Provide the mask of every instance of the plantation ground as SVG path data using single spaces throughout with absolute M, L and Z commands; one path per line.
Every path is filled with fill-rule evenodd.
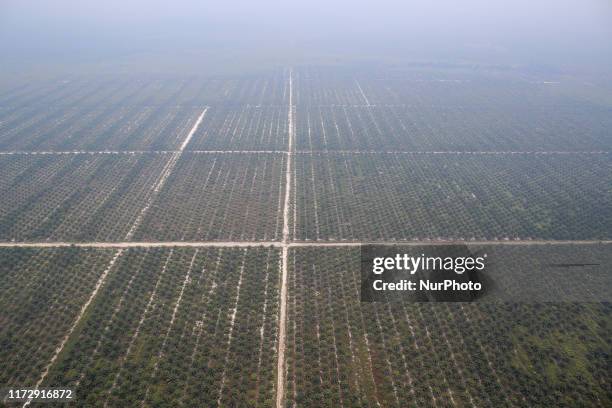
M 492 102 L 482 106 L 461 105 L 457 106 L 419 104 L 409 105 L 327 105 L 298 108 L 299 135 L 297 149 L 315 151 L 352 151 L 356 150 L 369 151 L 606 151 L 612 150 L 612 139 L 608 133 L 612 125 L 612 110 L 595 106 L 531 106 L 522 104 L 518 98 L 514 106 L 508 107 Z
M 295 236 L 297 240 L 324 240 L 379 241 L 433 239 L 472 240 L 511 239 L 608 239 L 612 230 L 611 193 L 609 187 L 612 183 L 612 155 L 460 154 L 347 154 L 299 154 L 295 156 L 296 176 L 296 209 Z
M 152 193 L 152 187 L 170 158 L 168 154 L 128 155 L 80 154 L 76 155 L 14 155 L 0 156 L 0 239 L 4 241 L 43 241 L 47 240 L 66 241 L 114 241 L 123 240 L 138 216 L 141 209 Z
M 442 406 L 586 406 L 607 405 L 610 401 L 607 379 L 609 370 L 601 356 L 610 354 L 609 334 L 610 310 L 608 305 L 557 303 L 542 304 L 382 303 L 360 303 L 360 257 L 358 248 L 306 248 L 291 249 L 288 285 L 287 359 L 287 406 L 373 407 Z M 589 258 L 605 256 L 611 250 L 587 246 L 520 248 L 512 246 L 512 251 L 522 252 L 526 260 L 537 254 L 553 259 L 556 251 Z
M 24 117 L 14 114 L 7 118 L 4 126 L 0 130 L 0 149 L 11 151 L 64 151 L 79 150 L 83 151 L 126 150 L 176 150 L 202 110 L 196 107 L 138 106 L 116 106 L 112 105 L 105 108 L 91 107 L 67 107 L 53 108 L 37 111 L 30 116 Z
M 0 351 L 0 383 L 6 386 L 34 385 L 48 363 L 54 351 L 59 345 L 112 257 L 112 250 L 84 249 L 51 249 L 16 248 L 0 250 L 0 342 L 1 346 Z
M 166 182 L 140 227 L 134 235 L 134 240 L 161 241 L 268 241 L 279 240 L 283 224 L 281 208 L 284 189 L 283 168 L 285 164 L 285 155 L 274 153 L 253 153 L 245 154 L 235 153 L 203 154 L 186 152 Z
M 30 83 L 0 92 L 0 241 L 12 247 L 0 248 L 0 340 L 9 347 L 0 356 L 0 386 L 76 386 L 79 406 L 242 406 L 281 407 L 580 405 L 610 402 L 606 359 L 610 354 L 610 311 L 607 305 L 360 305 L 355 261 L 360 242 L 406 240 L 496 240 L 510 251 L 531 243 L 534 258 L 547 259 L 549 240 L 565 239 L 561 250 L 567 256 L 582 239 L 599 248 L 599 239 L 610 239 L 611 161 L 610 105 L 593 97 L 588 86 L 573 94 L 577 80 L 568 85 L 556 78 L 503 70 L 421 67 L 405 69 L 299 67 L 237 78 L 70 78 Z M 515 264 L 524 272 L 534 265 Z
M 207 114 L 207 120 L 200 126 L 186 150 L 230 151 L 235 150 L 272 151 L 286 151 L 288 139 L 287 130 L 287 106 L 254 106 L 249 105 L 240 107 L 227 107 L 211 108 Z
M 224 405 L 272 406 L 275 382 L 279 265 L 279 250 L 261 248 L 245 249 L 137 249 L 124 251 L 118 258 L 96 298 L 77 326 L 42 385 L 75 387 L 78 398 L 76 406 L 131 406 L 140 402 L 150 405 L 164 403 L 213 406 L 219 401 Z M 2 309 L 3 367 L 3 384 L 33 386 L 54 349 L 79 309 L 113 251 L 69 249 L 55 250 L 19 250 L 3 251 L 2 282 L 13 281 L 13 287 L 3 286 L 2 302 L 7 302 Z M 35 303 L 25 309 L 10 303 L 25 305 L 27 297 L 39 294 L 44 284 L 49 285 Z M 36 270 L 41 263 L 48 263 L 47 268 Z M 44 314 L 35 310 L 41 306 Z M 90 270 L 92 263 L 99 267 Z

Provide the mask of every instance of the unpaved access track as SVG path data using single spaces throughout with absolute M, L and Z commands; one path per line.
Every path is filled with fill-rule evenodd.
M 473 241 L 451 240 L 429 240 L 425 241 L 292 241 L 288 242 L 276 241 L 171 241 L 149 242 L 0 242 L 0 248 L 64 248 L 69 247 L 111 249 L 191 247 L 230 248 L 267 247 L 285 248 L 308 247 L 356 247 L 364 245 L 390 245 L 413 246 L 442 245 L 488 245 L 511 246 L 548 245 L 583 245 L 612 244 L 612 240 L 485 240 Z
M 292 172 L 292 157 L 294 133 L 293 102 L 293 83 L 292 72 L 290 69 L 288 82 L 289 96 L 288 123 L 288 142 L 285 178 L 285 195 L 283 207 L 283 224 L 281 272 L 280 299 L 279 324 L 277 373 L 276 408 L 282 408 L 284 404 L 285 366 L 286 328 L 287 290 L 287 283 L 289 252 L 290 231 L 289 222 Z

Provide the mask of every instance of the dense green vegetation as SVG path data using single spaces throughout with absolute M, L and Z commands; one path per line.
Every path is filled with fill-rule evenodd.
M 0 249 L 0 387 L 11 386 L 34 386 L 57 348 L 75 320 L 83 305 L 87 300 L 112 256 L 112 250 L 86 250 L 73 248 L 63 249 L 36 249 L 16 248 L 14 249 Z
M 143 403 L 147 406 L 214 406 L 218 400 L 225 406 L 272 406 L 275 382 L 279 269 L 278 251 L 271 249 L 175 249 L 128 250 L 121 255 L 87 314 L 42 385 L 75 387 L 78 397 L 77 406 L 135 406 Z
M 98 155 L 80 154 L 76 155 L 18 155 L 0 156 L 0 241 L 42 241 L 47 240 L 66 241 L 122 241 L 138 216 L 146 200 L 152 193 L 152 187 L 167 161 L 170 154 L 144 155 L 140 154 Z
M 489 407 L 512 406 L 608 406 L 612 401 L 609 383 L 611 311 L 609 304 L 567 303 L 531 304 L 391 303 L 360 303 L 359 249 L 334 248 L 296 248 L 291 253 L 289 282 L 287 338 L 287 406 L 328 407 L 371 407 L 482 406 Z M 588 247 L 577 251 L 590 251 Z
M 191 127 L 201 108 L 177 106 L 175 100 L 184 90 L 186 83 L 182 81 L 167 82 L 143 81 L 133 81 L 129 83 L 108 80 L 95 82 L 79 81 L 60 82 L 47 93 L 36 93 L 17 96 L 8 100 L 7 105 L 0 113 L 0 148 L 11 151 L 134 150 L 161 150 L 176 149 Z
M 536 76 L 490 70 L 435 69 L 431 66 L 426 68 L 368 70 L 309 67 L 298 70 L 295 75 L 298 131 L 296 150 L 430 151 L 612 151 L 612 106 L 596 97 L 597 91 L 583 84 L 580 88 L 569 78 L 557 81 L 545 80 Z
M 159 106 L 110 106 L 105 108 L 89 107 L 72 107 L 52 108 L 33 112 L 27 116 L 14 114 L 8 121 L 12 126 L 4 131 L 0 130 L 0 144 L 4 150 L 15 151 L 69 151 L 80 150 L 93 151 L 136 150 L 176 150 L 192 126 L 201 109 Z
M 359 101 L 346 105 L 305 107 L 298 109 L 298 123 L 299 127 L 298 150 L 434 151 L 612 151 L 612 137 L 609 132 L 612 125 L 612 108 L 594 106 L 550 107 L 521 105 L 508 107 L 493 103 L 482 106 L 459 105 L 455 106 L 433 106 L 417 103 L 413 105 L 360 105 Z
M 158 241 L 210 241 L 214 240 L 235 241 L 279 240 L 283 224 L 281 207 L 281 198 L 284 193 L 284 174 L 283 169 L 285 158 L 284 154 L 258 153 L 229 153 L 205 154 L 185 152 L 164 186 L 134 237 L 135 240 Z
M 250 150 L 264 150 L 285 151 L 287 147 L 287 106 L 247 105 L 238 107 L 237 106 L 210 108 L 207 112 L 206 119 L 200 127 L 187 147 L 188 150 L 211 150 L 215 151 Z
M 296 240 L 341 240 L 498 239 L 559 239 L 566 240 L 612 238 L 612 155 L 543 155 L 405 154 L 300 154 L 295 157 L 296 177 Z

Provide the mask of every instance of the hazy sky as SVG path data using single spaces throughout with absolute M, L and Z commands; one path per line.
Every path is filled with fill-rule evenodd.
M 200 1 L 192 0 L 99 0 L 0 0 L 0 49 L 7 65 L 55 63 L 77 64 L 100 62 L 112 67 L 113 62 L 141 56 L 162 62 L 172 55 L 187 55 L 183 64 L 201 64 L 202 59 L 220 61 L 235 58 L 257 62 L 271 60 L 284 63 L 334 56 L 346 58 L 386 58 L 410 60 L 465 60 L 496 63 L 571 66 L 604 71 L 612 65 L 612 0 L 372 0 L 301 0 L 297 1 L 247 0 Z

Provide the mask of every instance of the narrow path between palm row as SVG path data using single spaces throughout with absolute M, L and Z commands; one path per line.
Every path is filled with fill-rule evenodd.
M 204 108 L 204 109 L 197 119 L 194 125 L 188 134 L 177 152 L 173 154 L 164 168 L 159 178 L 147 200 L 145 205 L 141 210 L 135 221 L 126 236 L 126 240 L 130 241 L 134 234 L 141 224 L 149 209 L 155 199 L 165 184 L 166 181 L 174 169 L 184 150 L 189 143 L 202 121 L 208 109 L 209 108 Z
M 91 294 L 85 303 L 81 308 L 74 322 L 56 349 L 48 364 L 45 367 L 39 379 L 35 385 L 34 389 L 38 389 L 44 380 L 74 331 L 85 313 L 87 309 L 92 302 L 105 281 L 107 276 L 115 263 L 122 253 L 122 250 L 118 250 L 115 254 L 98 280 Z M 30 398 L 24 403 L 23 407 L 27 407 L 31 403 L 32 399 Z
M 360 84 L 356 78 L 355 81 L 355 82 L 357 86 L 362 97 L 366 103 L 365 107 L 370 107 L 371 105 L 362 88 Z

